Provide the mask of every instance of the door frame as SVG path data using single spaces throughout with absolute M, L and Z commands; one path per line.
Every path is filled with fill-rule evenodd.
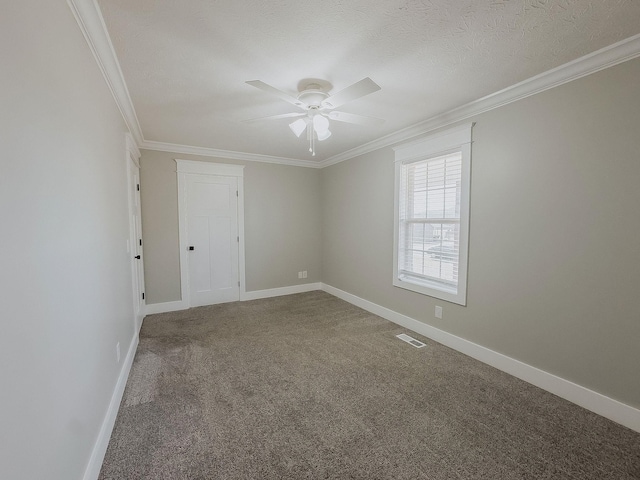
M 244 300 L 246 296 L 245 269 L 244 215 L 244 187 L 243 183 L 244 165 L 228 164 L 176 159 L 176 167 L 178 190 L 178 210 L 180 261 L 181 293 L 181 309 L 190 308 L 189 283 L 189 261 L 187 237 L 187 221 L 186 176 L 190 174 L 233 177 L 237 177 L 238 195 L 237 216 L 239 241 L 238 246 L 238 268 L 240 287 L 239 295 L 240 300 Z
M 132 191 L 133 182 L 132 173 L 132 169 L 137 170 L 137 185 L 140 185 L 140 165 L 139 160 L 141 154 L 131 134 L 126 132 L 125 136 L 126 152 L 125 162 L 126 168 L 129 215 L 129 238 L 127 242 L 127 251 L 130 255 L 132 282 L 132 291 L 134 322 L 134 327 L 137 334 L 140 330 L 143 320 L 146 314 L 146 302 L 144 298 L 139 297 L 139 295 L 144 295 L 145 290 L 144 273 L 144 265 L 143 260 L 139 260 L 134 258 L 135 253 L 139 250 L 137 246 L 138 238 L 137 231 L 134 218 L 138 217 L 140 241 L 142 239 L 141 218 L 141 205 L 139 191 Z

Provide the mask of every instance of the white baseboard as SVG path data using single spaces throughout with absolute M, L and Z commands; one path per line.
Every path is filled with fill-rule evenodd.
M 326 284 L 321 284 L 324 291 L 361 308 L 449 347 L 545 390 L 593 412 L 640 433 L 640 410 L 552 374 L 449 333 Z
M 240 296 L 242 301 L 259 299 L 286 295 L 307 292 L 322 289 L 322 284 L 318 282 L 316 283 L 311 283 L 277 288 L 254 291 L 246 292 Z
M 246 292 L 240 292 L 240 301 L 245 301 L 280 296 L 318 290 L 322 290 L 322 284 L 318 282 L 311 283 L 284 287 L 269 289 Z M 181 300 L 176 301 L 152 304 L 147 304 L 145 310 L 145 315 L 164 313 L 188 309 L 187 302 Z
M 99 475 L 113 429 L 130 371 L 135 355 L 139 340 L 137 333 L 132 340 L 123 364 L 104 419 L 98 436 L 93 448 L 91 456 L 83 476 L 83 480 L 96 480 Z
M 177 311 L 187 309 L 186 302 L 181 300 L 179 301 L 175 301 L 160 303 L 151 304 L 147 304 L 145 310 L 145 315 L 148 315 L 162 313 Z

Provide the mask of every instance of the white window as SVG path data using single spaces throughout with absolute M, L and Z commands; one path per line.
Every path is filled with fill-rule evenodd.
M 395 148 L 396 172 L 395 203 L 394 266 L 393 285 L 466 306 L 466 289 L 469 213 L 471 134 L 472 124 L 466 124 L 417 141 Z

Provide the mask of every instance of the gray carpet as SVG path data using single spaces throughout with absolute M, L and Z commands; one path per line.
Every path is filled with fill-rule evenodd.
M 100 476 L 104 479 L 532 479 L 640 479 L 640 435 L 501 372 L 393 324 L 321 291 L 290 296 L 213 306 L 145 317 L 138 349 Z M 420 350 L 395 338 L 404 332 L 428 344 Z

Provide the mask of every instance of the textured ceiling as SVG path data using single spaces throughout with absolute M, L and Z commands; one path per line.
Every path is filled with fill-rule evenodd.
M 311 159 L 304 138 L 298 139 L 289 131 L 287 119 L 247 124 L 240 120 L 297 111 L 293 106 L 244 83 L 258 79 L 295 96 L 302 78 L 320 78 L 332 83 L 334 93 L 367 76 L 383 87 L 380 91 L 342 106 L 342 111 L 384 118 L 382 127 L 368 127 L 332 122 L 333 136 L 318 145 L 317 162 L 492 93 L 640 32 L 640 0 L 374 0 L 252 0 L 98 0 L 133 102 L 145 140 L 298 159 Z

